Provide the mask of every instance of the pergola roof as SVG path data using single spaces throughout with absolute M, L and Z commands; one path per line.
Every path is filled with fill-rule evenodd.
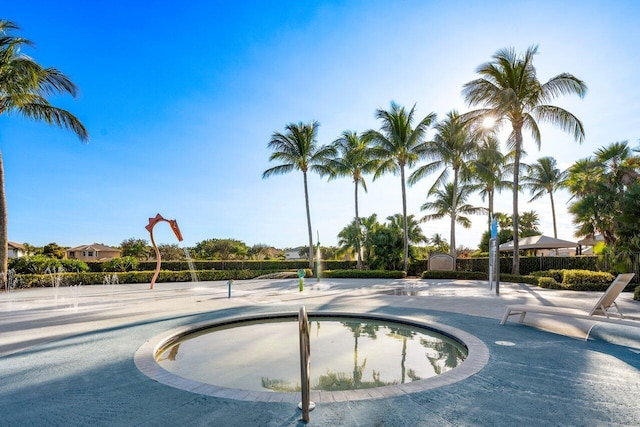
M 519 250 L 532 249 L 548 249 L 571 248 L 576 247 L 578 243 L 542 235 L 520 238 L 519 241 Z M 513 240 L 499 245 L 499 251 L 513 251 Z

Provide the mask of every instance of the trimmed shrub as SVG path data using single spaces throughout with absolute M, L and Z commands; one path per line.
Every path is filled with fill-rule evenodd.
M 279 260 L 265 260 L 261 261 L 249 260 L 229 260 L 225 261 L 211 260 L 193 260 L 193 265 L 197 271 L 210 269 L 221 270 L 253 270 L 288 271 L 308 268 L 310 263 L 306 260 L 293 261 Z M 338 261 L 330 260 L 321 262 L 321 266 L 323 270 L 353 269 L 356 265 L 356 261 Z M 181 271 L 188 270 L 189 268 L 187 261 L 162 261 L 161 266 L 162 270 Z M 139 263 L 138 270 L 143 271 L 154 271 L 156 267 L 156 261 L 144 261 Z
M 552 270 L 541 271 L 537 271 L 530 273 L 531 276 L 540 277 L 552 278 L 555 282 L 559 283 L 563 281 L 563 273 L 565 270 L 552 269 Z
M 517 275 L 507 274 L 501 273 L 498 279 L 502 282 L 523 283 L 533 285 L 538 285 L 539 278 L 531 275 Z
M 139 262 L 135 257 L 129 256 L 119 257 L 113 258 L 108 261 L 104 262 L 103 271 L 110 272 L 125 272 L 138 270 L 137 269 Z M 155 268 L 152 270 L 155 271 Z
M 600 272 L 584 270 L 564 270 L 562 284 L 564 288 L 573 290 L 586 291 L 605 291 L 607 288 L 615 278 L 611 273 L 605 272 Z
M 556 281 L 553 277 L 547 276 L 543 276 L 538 278 L 538 286 L 542 288 L 557 289 L 561 289 L 563 288 L 561 284 Z
M 98 285 L 103 284 L 106 276 L 117 275 L 119 284 L 145 283 L 150 283 L 154 272 L 150 271 L 132 271 L 128 272 L 118 272 L 109 274 L 92 272 L 70 273 L 62 273 L 61 276 L 60 286 L 87 285 Z M 253 279 L 259 276 L 274 272 L 271 270 L 204 270 L 202 271 L 197 271 L 198 278 L 203 281 L 219 281 L 232 279 L 239 280 Z M 52 287 L 51 274 L 24 274 L 19 276 L 20 279 L 19 286 L 23 288 L 38 287 Z M 172 282 L 192 282 L 191 271 L 171 271 L 161 270 L 155 283 Z
M 74 259 L 63 259 L 59 261 L 61 261 L 62 267 L 66 272 L 86 272 L 90 270 L 86 262 L 80 260 Z
M 41 255 L 36 255 L 32 256 L 28 256 L 17 258 L 12 262 L 10 267 L 18 274 L 43 274 L 47 271 L 58 271 L 62 266 L 61 260 Z
M 404 271 L 370 270 L 329 270 L 322 272 L 322 277 L 329 278 L 394 278 L 398 279 L 406 277 L 406 273 Z
M 488 276 L 487 273 L 481 272 L 455 271 L 424 271 L 421 277 L 423 279 L 456 279 L 479 280 L 488 280 Z

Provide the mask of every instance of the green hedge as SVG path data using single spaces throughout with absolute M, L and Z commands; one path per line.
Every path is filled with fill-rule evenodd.
M 500 274 L 499 279 L 501 282 L 522 283 L 533 285 L 538 285 L 538 278 L 530 275 L 520 275 L 504 274 Z
M 529 257 L 519 257 L 521 275 L 528 275 L 536 271 L 558 269 L 576 269 L 596 271 L 599 270 L 598 263 L 598 257 L 592 256 L 552 257 L 538 257 L 533 256 Z M 458 271 L 483 271 L 488 273 L 489 258 L 458 258 L 456 261 L 456 267 Z M 512 272 L 513 257 L 499 257 L 501 275 L 504 273 L 508 274 Z
M 264 261 L 244 260 L 219 261 L 211 260 L 193 260 L 192 263 L 197 271 L 210 269 L 219 270 L 260 270 L 281 271 L 294 270 L 308 268 L 310 263 L 306 260 L 287 261 L 283 260 L 268 260 Z M 321 266 L 322 270 L 352 269 L 356 267 L 356 261 L 336 261 L 330 260 L 321 262 Z M 187 261 L 162 261 L 161 266 L 162 270 L 179 271 L 190 270 Z M 143 271 L 154 271 L 156 267 L 156 261 L 145 261 L 139 263 L 138 270 Z
M 117 276 L 119 284 L 130 283 L 150 283 L 153 276 L 154 272 L 150 271 L 135 271 L 133 272 L 101 273 L 92 272 L 78 273 L 63 273 L 61 276 L 61 286 L 88 285 L 97 285 L 105 283 L 105 277 L 113 278 L 113 276 Z M 205 270 L 196 272 L 200 281 L 216 281 L 233 279 L 235 280 L 252 279 L 273 272 L 272 270 L 225 270 L 221 271 Z M 39 287 L 52 287 L 52 282 L 51 275 L 47 274 L 40 275 L 32 274 L 18 275 L 19 280 L 18 287 L 24 288 Z M 172 282 L 189 282 L 192 280 L 190 271 L 171 271 L 161 270 L 155 283 Z
M 633 299 L 639 301 L 640 301 L 640 286 L 638 286 L 635 288 L 634 295 Z
M 479 280 L 488 280 L 488 275 L 483 272 L 452 271 L 430 271 L 428 270 L 423 272 L 422 279 L 456 279 Z
M 406 277 L 407 274 L 403 271 L 372 270 L 354 270 L 351 269 L 347 270 L 327 270 L 322 272 L 322 277 L 329 278 L 394 278 L 398 279 Z
M 542 288 L 557 289 L 563 289 L 562 285 L 558 282 L 552 277 L 544 277 L 544 276 L 538 278 L 538 286 Z

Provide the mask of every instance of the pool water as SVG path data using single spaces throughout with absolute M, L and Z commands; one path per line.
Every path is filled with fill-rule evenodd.
M 310 317 L 311 367 L 311 389 L 324 391 L 351 390 L 407 383 L 439 375 L 456 367 L 467 358 L 467 348 L 456 340 L 430 330 L 399 323 L 368 319 Z M 178 376 L 199 382 L 225 387 L 258 391 L 277 391 L 292 392 L 300 390 L 300 372 L 298 322 L 290 319 L 263 319 L 210 328 L 187 335 L 157 351 L 155 357 L 161 367 Z

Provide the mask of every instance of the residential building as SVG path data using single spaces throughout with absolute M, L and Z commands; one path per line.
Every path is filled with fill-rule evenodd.
M 120 249 L 100 244 L 95 243 L 90 245 L 84 245 L 66 249 L 66 257 L 70 259 L 76 259 L 84 261 L 106 261 L 121 256 L 121 251 Z
M 23 256 L 27 253 L 26 252 L 24 245 L 17 243 L 9 241 L 8 244 L 8 258 L 18 258 Z

